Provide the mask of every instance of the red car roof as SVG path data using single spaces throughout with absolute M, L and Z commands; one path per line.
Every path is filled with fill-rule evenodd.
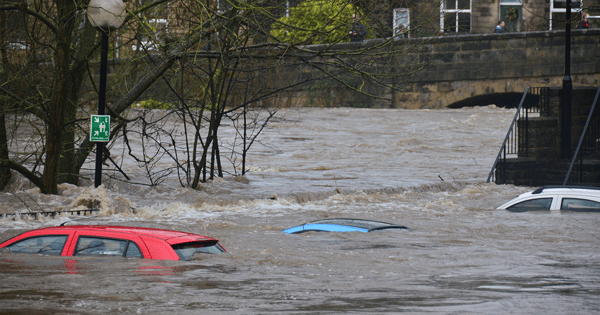
M 37 231 L 66 231 L 77 230 L 98 231 L 133 234 L 135 235 L 153 237 L 167 241 L 167 243 L 172 244 L 190 241 L 201 240 L 215 240 L 215 239 L 201 235 L 185 232 L 168 230 L 151 228 L 139 227 L 112 226 L 106 225 L 78 225 L 76 226 L 71 226 L 49 227 L 36 230 Z

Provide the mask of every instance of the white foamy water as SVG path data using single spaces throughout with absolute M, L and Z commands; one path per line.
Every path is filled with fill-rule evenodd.
M 515 111 L 490 106 L 455 110 L 303 109 L 284 111 L 250 152 L 245 180 L 221 179 L 201 185 L 198 190 L 181 187 L 176 177 L 170 177 L 159 187 L 132 186 L 106 177 L 102 189 L 61 185 L 61 196 L 44 196 L 33 188 L 2 193 L 1 212 L 81 209 L 96 201 L 101 207 L 100 215 L 94 218 L 68 217 L 0 221 L 0 238 L 4 239 L 33 228 L 56 225 L 71 220 L 92 224 L 136 225 L 181 230 L 217 237 L 229 253 L 209 256 L 186 262 L 29 256 L 0 253 L 2 309 L 22 313 L 45 312 L 105 313 L 246 314 L 415 313 L 452 314 L 587 314 L 600 312 L 600 261 L 597 213 L 512 213 L 495 209 L 500 203 L 533 188 L 484 183 Z M 372 219 L 409 226 L 410 231 L 384 231 L 369 233 L 307 233 L 287 236 L 281 230 L 303 222 L 336 217 Z M 125 159 L 122 163 L 134 182 L 144 182 L 143 174 L 132 161 Z M 118 178 L 117 172 L 104 171 Z

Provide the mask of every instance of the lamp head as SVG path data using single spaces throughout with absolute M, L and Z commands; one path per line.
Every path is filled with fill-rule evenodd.
M 122 0 L 91 0 L 88 6 L 87 13 L 88 19 L 94 27 L 104 29 L 115 29 L 121 26 L 127 14 L 126 12 L 125 5 Z

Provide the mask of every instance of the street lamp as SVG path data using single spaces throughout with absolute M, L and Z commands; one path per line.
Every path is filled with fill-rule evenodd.
M 570 61 L 571 39 L 571 0 L 566 0 L 566 18 L 565 41 L 565 74 L 563 80 L 563 105 L 562 112 L 561 135 L 561 158 L 566 159 L 571 158 L 571 129 L 572 107 L 572 81 L 570 73 Z
M 122 24 L 126 16 L 125 4 L 120 0 L 91 0 L 88 6 L 87 12 L 87 16 L 90 23 L 101 32 L 102 36 L 101 51 L 100 79 L 99 88 L 98 116 L 105 115 L 106 93 L 107 62 L 108 50 L 108 35 L 111 30 L 119 28 Z M 104 140 L 97 142 L 96 155 L 95 180 L 95 187 L 100 187 L 102 175 L 102 158 L 104 147 Z M 104 126 L 109 130 L 111 126 Z M 90 137 L 92 136 L 92 132 L 90 132 Z

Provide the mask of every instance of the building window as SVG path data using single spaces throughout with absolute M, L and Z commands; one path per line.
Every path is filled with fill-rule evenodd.
M 3 23 L 0 27 L 3 33 L 2 40 L 6 42 L 8 49 L 27 49 L 28 36 L 26 26 L 26 15 L 20 11 L 13 10 L 9 10 L 0 12 L 0 23 Z
M 410 21 L 410 10 L 405 8 L 397 8 L 393 10 L 393 34 L 395 38 L 404 38 L 409 37 Z
M 462 34 L 471 32 L 471 14 L 472 0 L 441 0 L 440 21 L 440 28 L 441 32 Z
M 140 14 L 139 18 L 142 23 L 142 27 L 136 37 L 139 41 L 139 45 L 132 45 L 133 50 L 158 51 L 161 45 L 165 44 L 165 40 L 169 32 L 169 22 L 168 18 L 169 14 L 169 4 L 167 3 L 166 5 L 157 7 Z M 139 2 L 140 6 L 147 4 L 151 0 L 140 0 Z
M 505 22 L 505 30 L 512 32 L 520 32 L 522 29 L 523 23 L 522 0 L 501 0 L 500 5 L 500 20 Z
M 564 29 L 566 24 L 566 0 L 550 0 L 550 17 L 549 30 L 552 30 L 554 28 Z M 575 13 L 576 14 L 581 12 L 583 4 L 582 1 L 571 1 L 571 17 L 573 18 Z M 573 26 L 576 26 L 576 22 L 573 22 Z

